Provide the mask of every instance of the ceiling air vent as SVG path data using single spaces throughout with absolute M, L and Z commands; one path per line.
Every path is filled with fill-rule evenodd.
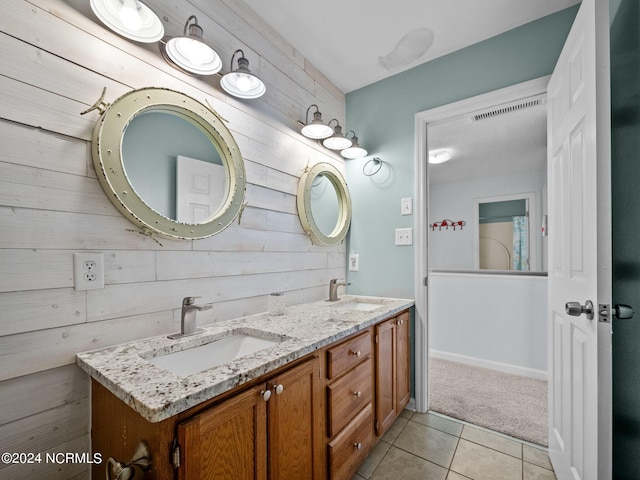
M 536 106 L 543 105 L 545 102 L 543 97 L 538 97 L 534 98 L 528 99 L 516 103 L 502 106 L 483 112 L 471 116 L 473 121 L 478 121 L 496 117 L 505 114 Z

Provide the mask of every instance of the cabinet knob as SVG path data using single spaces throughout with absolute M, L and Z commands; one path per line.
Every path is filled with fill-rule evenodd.
M 360 391 L 357 391 L 353 392 L 353 395 L 358 398 L 360 398 L 362 396 L 362 392 Z
M 269 400 L 271 396 L 271 391 L 269 390 L 264 390 L 260 392 L 260 395 L 265 402 Z
M 403 320 L 401 319 L 399 319 L 396 323 L 398 324 L 396 325 L 401 325 L 403 324 Z
M 362 443 L 360 442 L 356 442 L 358 443 L 354 443 L 354 446 L 356 450 L 360 450 L 362 447 Z
M 277 384 L 279 385 L 274 385 L 273 388 L 274 392 L 278 395 L 282 394 L 284 388 L 282 384 Z
M 361 356 L 361 351 L 359 350 L 355 351 L 351 351 L 351 352 L 354 356 L 359 357 Z

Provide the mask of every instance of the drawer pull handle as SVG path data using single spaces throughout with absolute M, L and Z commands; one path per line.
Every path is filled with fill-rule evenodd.
M 351 352 L 354 356 L 359 357 L 361 356 L 361 351 L 359 350 L 355 351 L 351 351 Z
M 260 392 L 260 395 L 265 402 L 269 400 L 271 396 L 271 391 L 269 390 L 264 390 Z
M 353 392 L 353 394 L 355 397 L 360 398 L 362 396 L 362 392 L 360 391 L 355 391 L 357 392 Z
M 354 443 L 354 446 L 356 450 L 361 450 L 362 446 L 362 443 L 360 442 L 356 442 L 358 443 Z
M 282 384 L 277 384 L 279 385 L 275 385 L 274 384 L 273 389 L 277 396 L 278 395 L 282 394 L 284 388 Z

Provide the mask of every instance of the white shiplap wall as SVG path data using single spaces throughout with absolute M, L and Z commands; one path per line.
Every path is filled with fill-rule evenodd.
M 180 34 L 188 15 L 196 14 L 206 39 L 220 52 L 227 71 L 233 51 L 240 47 L 267 85 L 267 95 L 256 101 L 239 101 L 223 94 L 215 79 L 191 78 L 165 64 L 156 45 L 135 44 L 108 31 L 93 17 L 88 0 L 2 0 L 0 10 L 0 268 L 0 451 L 29 452 L 83 452 L 89 449 L 89 385 L 87 376 L 75 366 L 75 353 L 177 330 L 182 296 L 201 295 L 200 303 L 214 303 L 213 310 L 199 312 L 199 323 L 204 324 L 266 310 L 268 292 L 286 290 L 288 304 L 324 299 L 329 279 L 345 275 L 345 247 L 325 248 L 314 246 L 303 233 L 296 212 L 295 196 L 299 178 L 306 165 L 326 160 L 343 170 L 342 160 L 299 135 L 297 123 L 311 103 L 318 103 L 326 120 L 336 117 L 344 124 L 344 95 L 307 62 L 305 58 L 238 0 L 153 0 L 145 2 L 163 18 L 168 35 Z M 97 181 L 90 159 L 90 138 L 98 113 L 78 114 L 94 103 L 106 85 L 108 103 L 133 88 L 152 86 L 173 88 L 210 103 L 228 122 L 246 162 L 248 204 L 240 225 L 236 223 L 212 238 L 196 241 L 154 240 L 130 231 L 134 228 L 110 203 Z M 104 251 L 105 289 L 77 293 L 73 287 L 73 252 Z M 0 477 L 19 479 L 78 479 L 88 477 L 87 465 L 66 464 L 0 465 Z

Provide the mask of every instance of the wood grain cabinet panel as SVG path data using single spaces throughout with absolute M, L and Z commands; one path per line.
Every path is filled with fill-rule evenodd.
M 381 435 L 387 430 L 409 402 L 410 392 L 410 313 L 406 311 L 393 318 L 382 322 L 375 326 L 375 381 L 376 431 L 377 435 Z
M 350 480 L 366 458 L 376 442 L 373 424 L 373 406 L 369 403 L 328 445 L 328 452 L 330 475 L 331 480 Z
M 371 335 L 370 331 L 366 331 L 338 345 L 327 350 L 327 371 L 329 379 L 333 379 L 339 376 L 349 370 L 362 361 L 371 354 Z
M 372 401 L 373 384 L 372 381 L 372 360 L 368 358 L 347 374 L 327 387 L 327 394 L 329 415 L 328 430 L 329 437 L 337 434 L 361 409 Z
M 200 479 L 205 480 L 233 479 L 244 480 L 267 480 L 267 444 L 266 419 L 267 405 L 260 393 L 266 389 L 264 384 L 237 395 L 179 424 L 177 431 L 181 455 L 178 471 L 178 480 Z

